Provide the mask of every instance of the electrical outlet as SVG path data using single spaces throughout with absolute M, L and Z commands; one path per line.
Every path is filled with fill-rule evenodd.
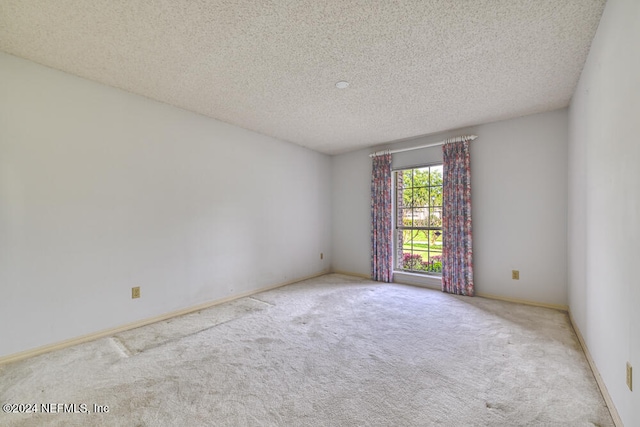
M 628 387 L 631 392 L 632 390 L 632 367 L 628 361 L 626 364 L 626 382 Z
M 320 258 L 322 261 L 323 257 L 323 253 L 320 253 Z
M 512 279 L 515 280 L 519 280 L 519 270 L 512 270 Z
M 141 294 L 140 293 L 140 287 L 132 287 L 131 291 L 131 295 L 132 299 L 140 298 Z

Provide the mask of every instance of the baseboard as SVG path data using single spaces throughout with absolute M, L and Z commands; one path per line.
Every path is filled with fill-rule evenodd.
M 554 309 L 567 312 L 568 310 L 568 306 L 564 305 L 555 304 L 538 302 L 529 300 L 509 297 L 505 297 L 491 294 L 488 294 L 480 292 L 476 292 L 475 296 L 491 299 L 527 305 L 541 307 Z
M 491 299 L 527 305 L 554 309 L 567 312 L 568 310 L 568 306 L 564 305 L 539 302 L 523 299 L 499 296 L 498 295 L 488 294 L 480 292 L 476 292 L 475 296 Z M 426 281 L 422 283 L 418 281 L 401 279 L 400 274 L 394 274 L 394 279 L 393 283 L 395 283 L 419 287 L 436 290 L 442 290 L 441 284 L 434 281 L 430 283 Z M 336 270 L 332 270 L 331 273 L 340 274 L 367 279 L 371 279 L 370 276 L 351 272 Z M 403 273 L 402 276 L 410 276 Z
M 328 274 L 328 270 L 316 274 L 264 287 L 258 289 L 192 306 L 116 327 L 77 337 L 51 344 L 0 357 L 0 365 L 25 359 L 53 351 L 90 341 L 105 337 L 179 316 L 209 308 L 214 306 L 259 293 Z
M 371 280 L 371 276 L 359 273 L 356 273 L 338 270 L 331 270 L 331 273 L 344 275 L 356 277 Z
M 594 376 L 594 377 L 604 399 L 616 427 L 624 427 L 624 426 L 602 377 L 592 357 L 581 333 L 575 322 L 570 310 L 569 311 L 569 319 L 579 341 Z

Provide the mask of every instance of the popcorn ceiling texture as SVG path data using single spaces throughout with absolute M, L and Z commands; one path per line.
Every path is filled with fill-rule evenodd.
M 263 1 L 124 0 L 114 1 L 84 0 L 1 0 L 0 5 L 0 50 L 23 58 L 329 154 L 334 154 L 381 143 L 565 107 L 571 99 L 606 0 L 396 0 L 285 0 Z M 333 85 L 341 79 L 351 82 L 348 89 L 339 90 Z

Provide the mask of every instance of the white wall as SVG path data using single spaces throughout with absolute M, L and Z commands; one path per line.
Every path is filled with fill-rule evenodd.
M 636 0 L 609 0 L 606 7 L 570 107 L 569 220 L 569 299 L 571 311 L 625 426 L 640 426 L 640 398 L 637 390 L 630 392 L 625 385 L 625 367 L 627 360 L 638 370 L 640 366 L 640 287 L 637 270 L 640 253 L 640 37 L 640 3 Z
M 480 137 L 472 143 L 472 208 L 474 236 L 474 268 L 476 288 L 479 293 L 559 305 L 567 305 L 566 271 L 567 109 L 488 124 L 395 144 L 392 148 L 402 148 L 440 141 L 449 136 L 474 133 Z M 370 270 L 370 255 L 369 185 L 371 165 L 367 149 L 336 156 L 333 160 L 333 269 L 368 275 Z M 433 161 L 439 154 L 440 147 L 411 152 L 411 158 L 407 159 L 405 153 L 396 163 L 415 164 Z M 520 269 L 520 281 L 511 280 L 511 269 Z
M 118 326 L 205 302 L 327 271 L 330 264 L 330 157 L 128 93 L 79 78 L 0 53 L 0 326 L 0 356 Z M 130 296 L 132 286 L 141 286 L 142 299 L 132 300 Z
M 567 109 L 479 126 L 477 130 L 478 139 L 472 143 L 472 206 L 474 237 L 474 272 L 478 292 L 543 303 L 567 305 L 566 241 L 567 189 Z M 511 280 L 512 269 L 520 270 L 520 280 Z
M 370 272 L 370 250 L 369 246 L 371 221 L 370 220 L 370 198 L 371 160 L 368 156 L 369 150 L 356 151 L 332 157 L 332 260 L 331 271 L 369 276 Z

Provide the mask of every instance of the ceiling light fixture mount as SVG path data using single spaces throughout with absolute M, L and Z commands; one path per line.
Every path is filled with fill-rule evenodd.
M 348 87 L 349 85 L 350 84 L 346 81 L 339 81 L 334 85 L 339 89 L 344 89 Z

